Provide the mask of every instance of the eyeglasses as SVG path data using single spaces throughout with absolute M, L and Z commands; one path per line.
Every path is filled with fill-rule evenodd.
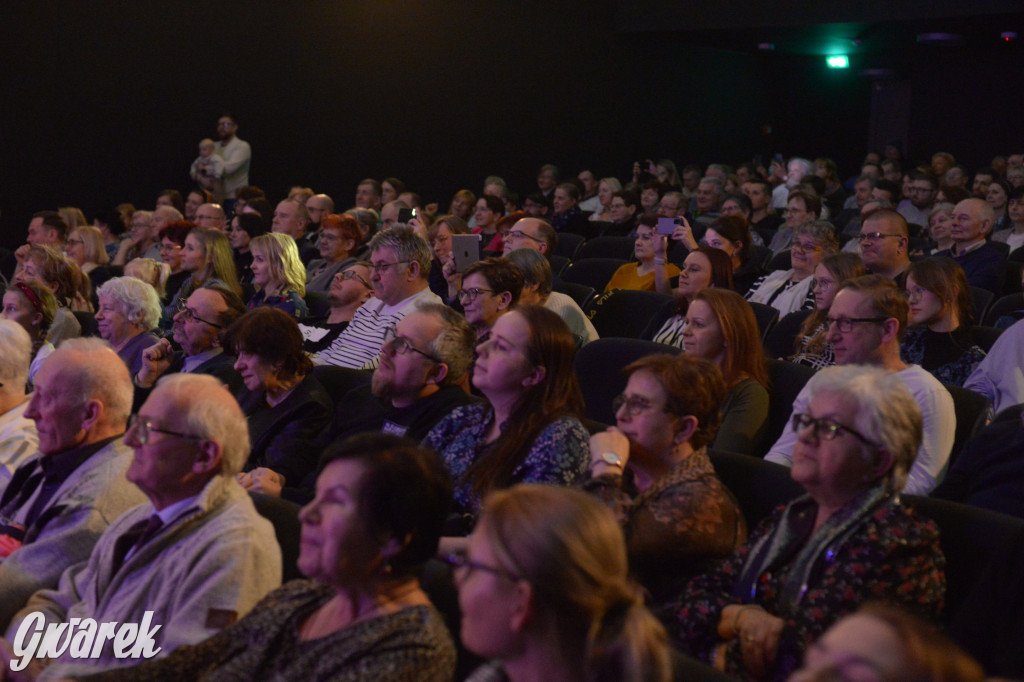
M 335 275 L 346 281 L 350 280 L 355 279 L 359 280 L 364 286 L 368 288 L 372 288 L 372 285 L 359 275 L 356 271 L 352 270 L 346 270 Z
M 635 396 L 629 397 L 624 394 L 620 394 L 612 400 L 613 413 L 618 413 L 621 408 L 625 406 L 628 416 L 633 417 L 638 416 L 645 411 L 651 409 L 653 406 L 651 402 L 644 398 Z
M 182 245 L 176 244 L 161 244 L 158 249 L 162 252 L 167 252 L 182 248 Z
M 463 289 L 458 291 L 456 295 L 460 303 L 464 305 L 468 302 L 470 303 L 476 300 L 481 293 L 494 293 L 493 290 L 478 288 L 472 288 L 470 289 Z
M 191 321 L 193 320 L 204 323 L 219 329 L 223 328 L 222 325 L 206 320 L 200 317 L 191 309 L 187 307 L 183 307 L 179 313 L 181 316 L 183 321 Z
M 441 363 L 442 361 L 430 354 L 415 347 L 404 337 L 397 335 L 396 327 L 392 326 L 385 331 L 383 345 L 390 345 L 393 351 L 397 354 L 406 355 L 409 351 L 413 351 L 429 359 L 434 362 Z
M 792 418 L 792 430 L 798 434 L 804 428 L 811 427 L 815 438 L 826 441 L 832 441 L 841 433 L 847 433 L 852 435 L 862 442 L 873 447 L 881 447 L 876 443 L 870 440 L 852 428 L 843 425 L 830 418 L 815 418 L 803 413 L 795 413 Z
M 472 572 L 477 570 L 487 572 L 497 576 L 506 578 L 512 581 L 518 581 L 523 579 L 521 577 L 511 572 L 499 567 L 490 566 L 470 559 L 466 556 L 461 554 L 451 554 L 444 556 L 439 556 L 438 559 L 456 570 L 464 570 L 462 580 L 467 579 Z
M 902 238 L 902 235 L 894 234 L 886 234 L 878 232 L 874 232 L 872 233 L 863 233 L 855 236 L 854 238 L 860 243 L 867 241 L 873 242 L 888 237 Z
M 832 288 L 835 284 L 833 280 L 812 278 L 811 283 L 811 289 L 819 288 L 819 287 L 823 290 L 827 290 Z
M 141 418 L 138 414 L 133 414 L 128 423 L 126 433 L 134 432 L 135 439 L 140 445 L 144 445 L 148 444 L 150 434 L 154 432 L 170 436 L 178 437 L 193 440 L 203 440 L 203 437 L 154 427 L 149 420 Z
M 83 245 L 84 243 L 82 240 L 78 239 L 69 238 L 65 241 L 68 246 L 77 245 Z
M 925 293 L 931 293 L 925 289 L 921 287 L 917 287 L 913 289 L 908 289 L 903 291 L 904 296 L 909 300 L 914 300 L 919 299 Z
M 824 247 L 816 243 L 812 242 L 805 242 L 793 241 L 791 244 L 791 249 L 797 249 L 803 252 L 811 252 L 820 250 Z
M 512 230 L 506 235 L 506 240 L 511 239 L 517 240 L 526 238 L 538 243 L 543 243 L 543 240 L 519 230 Z
M 883 322 L 890 318 L 882 317 L 860 318 L 835 318 L 827 317 L 825 321 L 830 328 L 834 323 L 842 333 L 848 333 L 852 331 L 854 323 L 878 323 Z
M 383 262 L 376 263 L 371 266 L 375 274 L 380 274 L 387 271 L 390 268 L 397 265 L 411 262 L 408 260 L 402 260 L 391 263 L 387 263 Z

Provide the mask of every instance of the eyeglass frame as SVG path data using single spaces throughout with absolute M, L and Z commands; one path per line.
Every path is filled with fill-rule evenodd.
M 456 298 L 463 306 L 467 302 L 471 303 L 475 301 L 481 293 L 485 293 L 496 294 L 494 290 L 475 287 L 468 289 L 461 289 L 456 292 Z
M 830 329 L 834 323 L 841 333 L 850 333 L 853 329 L 853 324 L 858 323 L 882 323 L 891 318 L 887 317 L 855 318 L 837 318 L 825 317 L 826 329 Z
M 872 243 L 886 237 L 895 237 L 902 240 L 905 236 L 898 234 L 889 234 L 878 232 L 871 232 L 873 233 L 859 234 L 853 237 L 859 244 L 863 244 L 864 241 L 871 241 Z
M 372 285 L 364 279 L 358 273 L 350 269 L 338 273 L 334 276 L 340 277 L 344 280 L 358 279 L 367 289 L 372 289 Z
M 849 433 L 865 444 L 875 448 L 881 448 L 881 445 L 872 441 L 856 430 L 828 417 L 815 418 L 805 413 L 793 413 L 790 422 L 794 433 L 798 433 L 803 429 L 810 427 L 815 438 L 824 441 L 833 441 L 840 432 Z
M 185 305 L 178 311 L 178 314 L 183 314 L 183 321 L 195 320 L 209 325 L 218 329 L 224 329 L 223 325 L 206 320 L 200 317 Z
M 521 230 L 510 230 L 506 235 L 505 239 L 507 240 L 510 238 L 517 240 L 521 238 L 526 238 L 531 240 L 537 243 L 545 243 L 545 240 L 526 233 Z
M 150 420 L 141 418 L 137 413 L 130 416 L 126 430 L 126 434 L 134 431 L 134 436 L 140 445 L 148 445 L 150 433 L 157 433 L 192 440 L 203 441 L 205 437 L 192 434 L 188 434 L 159 428 L 153 426 Z
M 411 262 L 411 260 L 407 259 L 405 260 L 401 260 L 390 263 L 386 263 L 382 262 L 378 263 L 371 263 L 371 268 L 375 274 L 379 275 L 386 271 L 390 268 L 400 264 L 406 264 Z
M 632 397 L 627 397 L 625 393 L 621 393 L 612 399 L 613 414 L 617 414 L 624 405 L 627 410 L 627 414 L 632 418 L 638 416 L 644 412 L 654 407 L 650 400 L 636 396 Z M 636 406 L 637 402 L 645 403 L 638 408 L 630 405 L 632 404 Z M 664 411 L 663 407 L 660 411 Z
M 404 355 L 408 354 L 408 350 L 412 350 L 421 355 L 436 363 L 443 363 L 443 361 L 424 351 L 417 348 L 406 338 L 397 334 L 397 327 L 393 325 L 385 330 L 382 347 L 390 344 L 396 354 Z M 399 342 L 400 342 L 406 350 L 399 350 Z
M 465 580 L 473 571 L 478 570 L 482 571 L 517 582 L 525 579 L 518 575 L 503 568 L 489 565 L 469 559 L 467 555 L 456 553 L 444 555 L 438 555 L 436 559 L 452 567 L 453 570 L 463 569 L 466 571 L 462 579 Z

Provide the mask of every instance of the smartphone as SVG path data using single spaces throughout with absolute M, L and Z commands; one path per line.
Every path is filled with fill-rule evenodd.
M 682 219 L 678 217 L 673 218 L 659 217 L 656 230 L 658 234 L 670 236 L 673 234 L 677 226 L 682 225 Z
M 411 220 L 417 217 L 417 212 L 415 208 L 409 209 L 400 209 L 398 216 L 398 223 L 404 224 L 408 224 Z
M 482 244 L 480 234 L 464 234 L 462 235 L 452 235 L 452 246 L 457 273 L 462 273 L 472 264 L 478 262 L 481 258 L 481 252 Z

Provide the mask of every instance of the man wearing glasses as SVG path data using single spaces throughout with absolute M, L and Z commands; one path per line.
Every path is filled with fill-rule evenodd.
M 442 303 L 441 299 L 429 289 L 428 277 L 432 255 L 429 245 L 409 227 L 401 225 L 374 235 L 370 242 L 371 282 L 375 297 L 358 308 L 348 326 L 329 347 L 313 356 L 314 364 L 372 369 L 377 366 L 378 357 L 388 329 L 396 325 L 421 303 Z
M 899 341 L 907 325 L 909 304 L 893 281 L 880 275 L 870 275 L 847 280 L 840 288 L 828 313 L 828 341 L 832 343 L 837 365 L 859 364 L 875 366 L 897 374 L 923 411 L 923 438 L 903 491 L 908 494 L 926 495 L 938 484 L 945 473 L 955 434 L 955 413 L 951 395 L 933 376 L 919 366 L 905 364 L 900 357 Z M 786 466 L 792 466 L 793 449 L 798 435 L 792 429 L 785 429 L 764 459 Z M 806 386 L 794 400 L 793 413 L 806 414 L 809 401 L 809 392 Z
M 88 558 L 100 534 L 123 512 L 145 501 L 144 495 L 124 478 L 131 458 L 130 448 L 122 441 L 132 404 L 132 386 L 126 365 L 101 338 L 67 340 L 46 359 L 35 378 L 35 389 L 23 416 L 36 422 L 40 452 L 18 467 L 0 500 L 0 627 L 6 627 L 12 617 L 38 589 L 56 588 L 63 570 Z
M 928 226 L 929 215 L 935 203 L 935 199 L 938 191 L 938 180 L 928 173 L 914 173 L 909 188 L 909 196 L 901 201 L 897 207 L 897 211 L 910 223 L 923 227 Z
M 234 367 L 235 358 L 223 352 L 221 343 L 225 330 L 247 310 L 235 293 L 223 286 L 211 285 L 195 290 L 182 309 L 174 316 L 173 339 L 181 347 L 181 351 L 173 351 L 170 342 L 164 339 L 143 351 L 141 368 L 133 380 L 136 387 L 134 405 L 140 407 L 159 378 L 167 374 L 180 372 L 212 375 L 225 384 L 234 395 L 243 387 L 241 377 Z
M 860 254 L 865 266 L 871 273 L 881 275 L 896 282 L 900 289 L 904 288 L 905 271 L 910 266 L 908 224 L 901 214 L 891 209 L 879 209 L 866 216 L 856 239 L 860 245 Z
M 282 555 L 271 524 L 260 516 L 247 493 L 234 479 L 249 455 L 248 423 L 234 398 L 218 380 L 208 376 L 179 374 L 163 379 L 128 425 L 123 441 L 135 451 L 124 477 L 143 492 L 147 501 L 117 518 L 99 538 L 86 563 L 66 570 L 57 589 L 35 593 L 6 630 L 8 639 L 16 636 L 22 620 L 39 611 L 47 623 L 70 623 L 89 618 L 99 623 L 140 623 L 140 632 L 162 656 L 178 647 L 203 641 L 247 613 L 267 592 L 281 585 Z M 116 658 L 117 642 L 108 641 L 91 649 L 98 657 L 75 657 L 73 645 L 50 660 L 47 675 L 71 677 L 125 666 L 126 661 Z
M 557 234 L 553 227 L 545 220 L 530 217 L 521 219 L 515 223 L 503 241 L 503 257 L 517 249 L 531 249 L 540 252 L 549 258 L 553 254 L 558 242 Z

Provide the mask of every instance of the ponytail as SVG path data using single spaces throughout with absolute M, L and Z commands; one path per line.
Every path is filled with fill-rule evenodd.
M 586 646 L 586 665 L 583 679 L 589 682 L 644 682 L 650 680 L 669 680 L 673 677 L 668 651 L 667 635 L 663 626 L 645 606 L 637 588 L 630 584 L 623 584 L 621 592 L 617 597 L 610 600 L 604 613 L 592 623 Z

